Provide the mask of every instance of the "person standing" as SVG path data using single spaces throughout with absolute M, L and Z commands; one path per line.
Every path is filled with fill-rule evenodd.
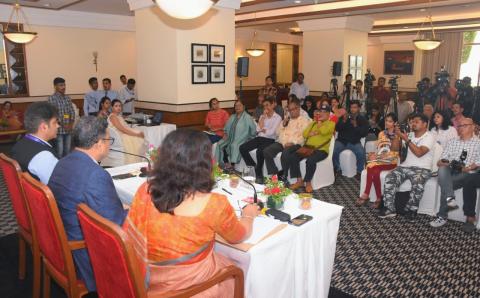
M 133 78 L 129 79 L 126 85 L 121 88 L 119 94 L 118 99 L 122 102 L 123 108 L 123 115 L 129 115 L 133 113 L 134 113 L 134 101 L 138 99 L 137 96 L 135 88 L 136 82 Z M 116 98 L 111 98 L 112 101 Z
M 353 87 L 352 84 L 352 74 L 348 73 L 345 77 L 345 81 L 343 85 L 342 98 L 340 104 L 340 106 L 349 110 L 351 100 L 352 100 Z
M 274 102 L 271 98 L 267 98 L 263 103 L 264 113 L 260 118 L 256 127 L 257 137 L 254 138 L 241 145 L 239 151 L 247 166 L 254 166 L 258 183 L 263 183 L 263 167 L 264 159 L 263 150 L 268 146 L 274 142 L 277 136 L 277 129 L 282 120 L 282 119 L 274 110 Z M 257 149 L 256 154 L 257 160 L 256 164 L 250 155 L 250 151 L 255 149 Z
M 373 88 L 373 95 L 374 103 L 377 103 L 380 109 L 382 115 L 386 114 L 385 113 L 385 107 L 389 104 L 391 95 L 389 90 L 385 87 L 386 79 L 383 77 L 379 77 L 378 81 L 377 82 L 378 85 Z
M 91 77 L 88 82 L 90 86 L 91 90 L 85 94 L 84 99 L 83 110 L 84 108 L 84 115 L 89 116 L 87 115 L 91 115 L 96 116 L 98 109 L 99 104 L 102 97 L 102 93 L 98 89 L 98 81 L 96 77 Z
M 111 90 L 111 80 L 108 78 L 104 78 L 102 81 L 103 89 L 101 98 L 102 97 L 107 97 L 111 100 L 118 99 L 119 97 L 118 93 L 116 92 L 117 91 Z
M 265 79 L 265 86 L 262 87 L 259 91 L 259 95 L 264 95 L 265 97 L 266 98 L 272 96 L 276 98 L 277 93 L 277 89 L 274 85 L 273 80 L 271 76 L 267 76 Z
M 288 178 L 288 169 L 287 162 L 290 155 L 294 153 L 303 145 L 304 141 L 303 132 L 310 122 L 310 120 L 300 114 L 301 109 L 299 100 L 295 98 L 290 101 L 288 108 L 288 116 L 283 121 L 282 125 L 279 125 L 277 129 L 278 141 L 270 145 L 263 150 L 268 175 L 274 175 L 279 173 L 279 171 L 275 164 L 274 159 L 279 152 L 282 152 L 281 159 L 282 168 L 283 172 L 280 179 L 285 182 Z
M 398 123 L 403 124 L 401 123 L 405 123 L 408 119 L 408 116 L 414 111 L 412 106 L 407 100 L 407 95 L 405 92 L 401 92 L 398 97 L 397 106 L 397 111 Z M 386 113 L 390 113 L 395 112 L 394 109 L 393 101 L 392 99 L 392 103 L 387 109 Z
M 452 116 L 451 122 L 455 129 L 457 129 L 460 122 L 464 119 L 465 119 L 464 112 L 464 106 L 462 102 L 455 102 L 452 106 L 453 118 Z
M 361 80 L 356 80 L 355 85 L 355 86 L 352 91 L 351 98 L 351 100 L 357 100 L 359 101 L 361 106 L 360 113 L 364 115 L 366 115 L 367 112 L 366 107 L 366 95 L 363 91 L 363 81 Z
M 304 74 L 302 73 L 298 73 L 296 81 L 292 83 L 290 88 L 289 95 L 294 94 L 300 101 L 301 105 L 303 105 L 305 99 L 309 94 L 309 90 L 308 86 L 304 83 Z
M 70 152 L 72 139 L 71 138 L 71 134 L 75 120 L 75 111 L 71 100 L 69 96 L 65 94 L 66 90 L 66 86 L 64 78 L 56 77 L 53 82 L 55 90 L 55 93 L 48 98 L 48 102 L 55 106 L 58 112 L 59 116 L 58 120 L 60 125 L 56 139 L 56 146 L 57 154 L 58 158 L 62 158 Z
M 126 76 L 123 74 L 120 76 L 120 80 L 122 84 L 122 86 L 126 86 L 128 84 Z

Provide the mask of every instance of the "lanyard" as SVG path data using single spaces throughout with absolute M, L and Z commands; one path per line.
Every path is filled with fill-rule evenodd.
M 39 138 L 33 135 L 29 134 L 27 134 L 26 136 L 25 134 L 25 138 L 43 145 L 47 145 L 47 143 Z

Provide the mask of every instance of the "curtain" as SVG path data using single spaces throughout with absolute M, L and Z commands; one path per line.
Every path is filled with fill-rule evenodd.
M 463 42 L 463 32 L 449 32 L 447 33 L 437 33 L 436 37 L 444 41 L 437 49 L 429 51 L 423 51 L 422 68 L 422 77 L 429 77 L 433 82 L 435 78 L 435 72 L 439 72 L 443 64 L 450 75 L 450 82 L 454 82 L 459 76 L 460 67 Z

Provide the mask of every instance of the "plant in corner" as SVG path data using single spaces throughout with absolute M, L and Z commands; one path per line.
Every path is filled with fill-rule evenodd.
M 263 192 L 267 197 L 267 207 L 275 209 L 283 209 L 285 200 L 286 197 L 292 193 L 290 189 L 285 186 L 283 182 L 278 180 L 278 175 L 274 175 L 270 178 L 265 178 L 265 188 Z

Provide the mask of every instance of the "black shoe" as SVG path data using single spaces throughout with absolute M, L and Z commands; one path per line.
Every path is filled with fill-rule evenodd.
M 418 212 L 409 210 L 407 211 L 406 211 L 405 215 L 405 219 L 410 222 L 412 223 L 416 222 L 417 218 L 417 213 Z
M 378 217 L 383 219 L 386 218 L 392 218 L 396 216 L 397 214 L 394 212 L 386 208 L 382 209 L 378 214 Z
M 475 224 L 471 222 L 467 222 L 463 224 L 462 229 L 465 232 L 470 234 L 471 233 L 475 231 L 476 229 L 475 225 L 473 225 Z

